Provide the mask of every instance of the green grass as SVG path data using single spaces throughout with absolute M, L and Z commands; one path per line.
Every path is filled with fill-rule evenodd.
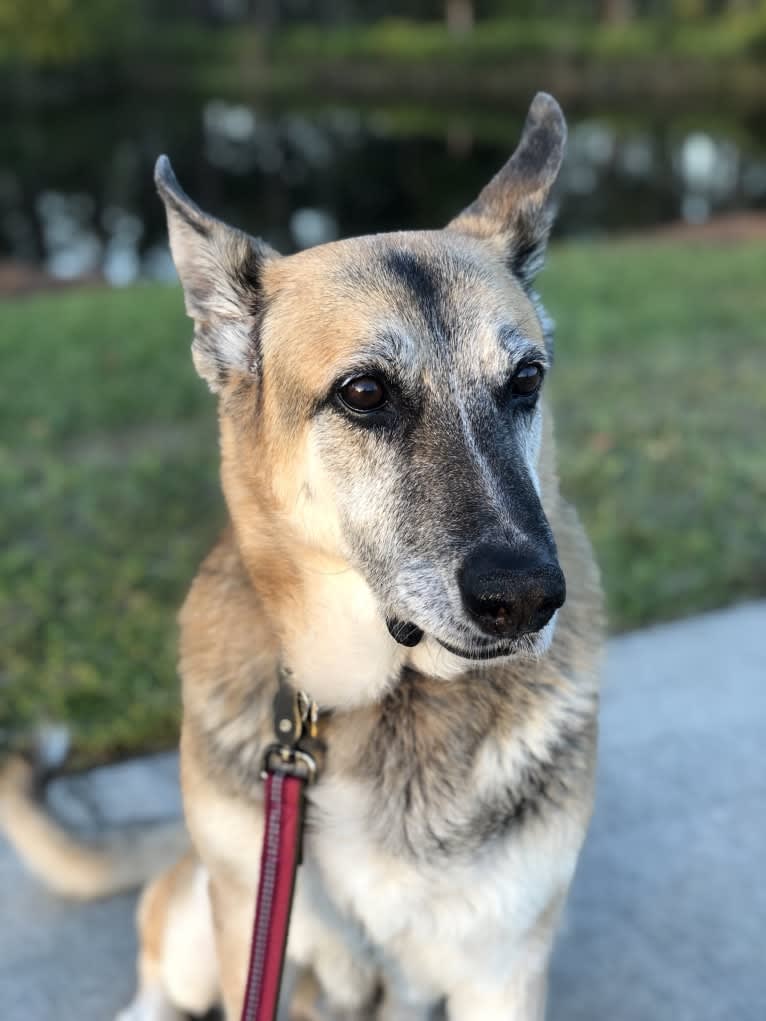
M 0 486 L 4 495 L 0 520 L 0 628 L 3 644 L 0 684 L 0 728 L 18 730 L 42 716 L 71 721 L 81 753 L 90 760 L 166 745 L 175 735 L 178 705 L 175 675 L 174 615 L 197 564 L 224 517 L 217 484 L 214 406 L 194 373 L 184 339 L 190 334 L 179 294 L 169 288 L 149 287 L 123 291 L 80 291 L 5 304 L 0 315 L 0 342 L 5 398 L 0 407 Z
M 174 614 L 201 558 L 225 516 L 217 484 L 214 403 L 193 373 L 180 294 L 172 289 L 145 285 L 125 291 L 85 290 L 7 302 L 0 308 L 0 353 L 5 396 L 0 405 L 0 634 L 0 732 L 20 734 L 41 716 L 71 723 L 79 761 L 93 761 L 168 744 L 175 735 L 178 710 Z M 665 242 L 571 244 L 555 249 L 541 283 L 544 297 L 559 323 L 554 388 L 564 489 L 578 504 L 595 545 L 607 588 L 612 630 L 621 630 L 733 602 L 766 592 L 766 454 L 762 429 L 766 419 L 765 244 L 710 248 Z
M 542 292 L 559 325 L 553 387 L 556 399 L 561 473 L 565 492 L 578 504 L 596 548 L 607 591 L 612 630 L 622 630 L 715 607 L 766 592 L 766 447 L 762 441 L 766 410 L 766 290 L 763 286 L 766 248 L 762 243 L 727 247 L 642 242 L 567 246 L 557 251 L 542 281 Z

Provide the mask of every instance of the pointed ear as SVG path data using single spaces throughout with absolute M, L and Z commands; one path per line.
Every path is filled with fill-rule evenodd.
M 231 371 L 257 372 L 259 359 L 257 328 L 262 305 L 261 275 L 264 262 L 278 255 L 264 243 L 205 214 L 181 189 L 167 156 L 160 156 L 155 166 L 155 182 L 166 209 L 171 251 L 184 291 L 187 314 L 194 320 L 193 358 L 197 370 L 214 392 L 220 389 Z
M 559 172 L 566 144 L 566 123 L 559 105 L 550 95 L 541 92 L 536 95 L 530 107 L 517 148 L 506 164 L 477 197 L 447 228 L 491 241 L 501 247 L 511 270 L 528 289 L 542 264 L 553 218 L 549 200 L 550 192 Z

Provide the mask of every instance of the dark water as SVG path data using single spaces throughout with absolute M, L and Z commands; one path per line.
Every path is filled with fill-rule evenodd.
M 313 105 L 281 107 L 211 96 L 168 98 L 157 102 L 83 103 L 6 114 L 0 146 L 0 257 L 31 261 L 66 279 L 101 272 L 113 283 L 126 283 L 138 276 L 171 276 L 161 208 L 152 184 L 152 167 L 158 152 L 169 152 L 182 184 L 206 210 L 260 235 L 284 251 L 351 234 L 406 227 L 440 226 L 466 204 L 506 159 L 520 130 L 523 111 L 503 115 L 479 109 L 448 113 L 425 108 L 365 108 Z M 720 211 L 766 207 L 766 121 L 735 116 L 713 120 L 659 110 L 644 111 L 638 99 L 634 116 L 617 118 L 597 113 L 570 115 L 570 146 L 559 189 L 558 235 L 589 235 L 645 228 L 681 219 L 699 222 Z

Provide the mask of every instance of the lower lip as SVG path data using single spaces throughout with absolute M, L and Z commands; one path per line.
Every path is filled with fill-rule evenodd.
M 516 650 L 516 643 L 509 643 L 505 645 L 492 646 L 484 650 L 477 650 L 469 652 L 465 650 L 461 650 L 437 638 L 438 643 L 450 653 L 464 659 L 473 660 L 486 660 L 505 657 L 512 655 Z

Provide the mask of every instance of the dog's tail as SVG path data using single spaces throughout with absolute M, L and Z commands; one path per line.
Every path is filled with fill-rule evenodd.
M 91 900 L 136 888 L 181 857 L 188 850 L 189 842 L 181 823 L 149 825 L 145 827 L 131 827 L 129 832 L 110 837 L 95 846 L 73 836 L 50 815 L 37 795 L 37 769 L 21 756 L 10 756 L 0 768 L 0 828 L 29 870 L 55 892 L 70 899 Z

